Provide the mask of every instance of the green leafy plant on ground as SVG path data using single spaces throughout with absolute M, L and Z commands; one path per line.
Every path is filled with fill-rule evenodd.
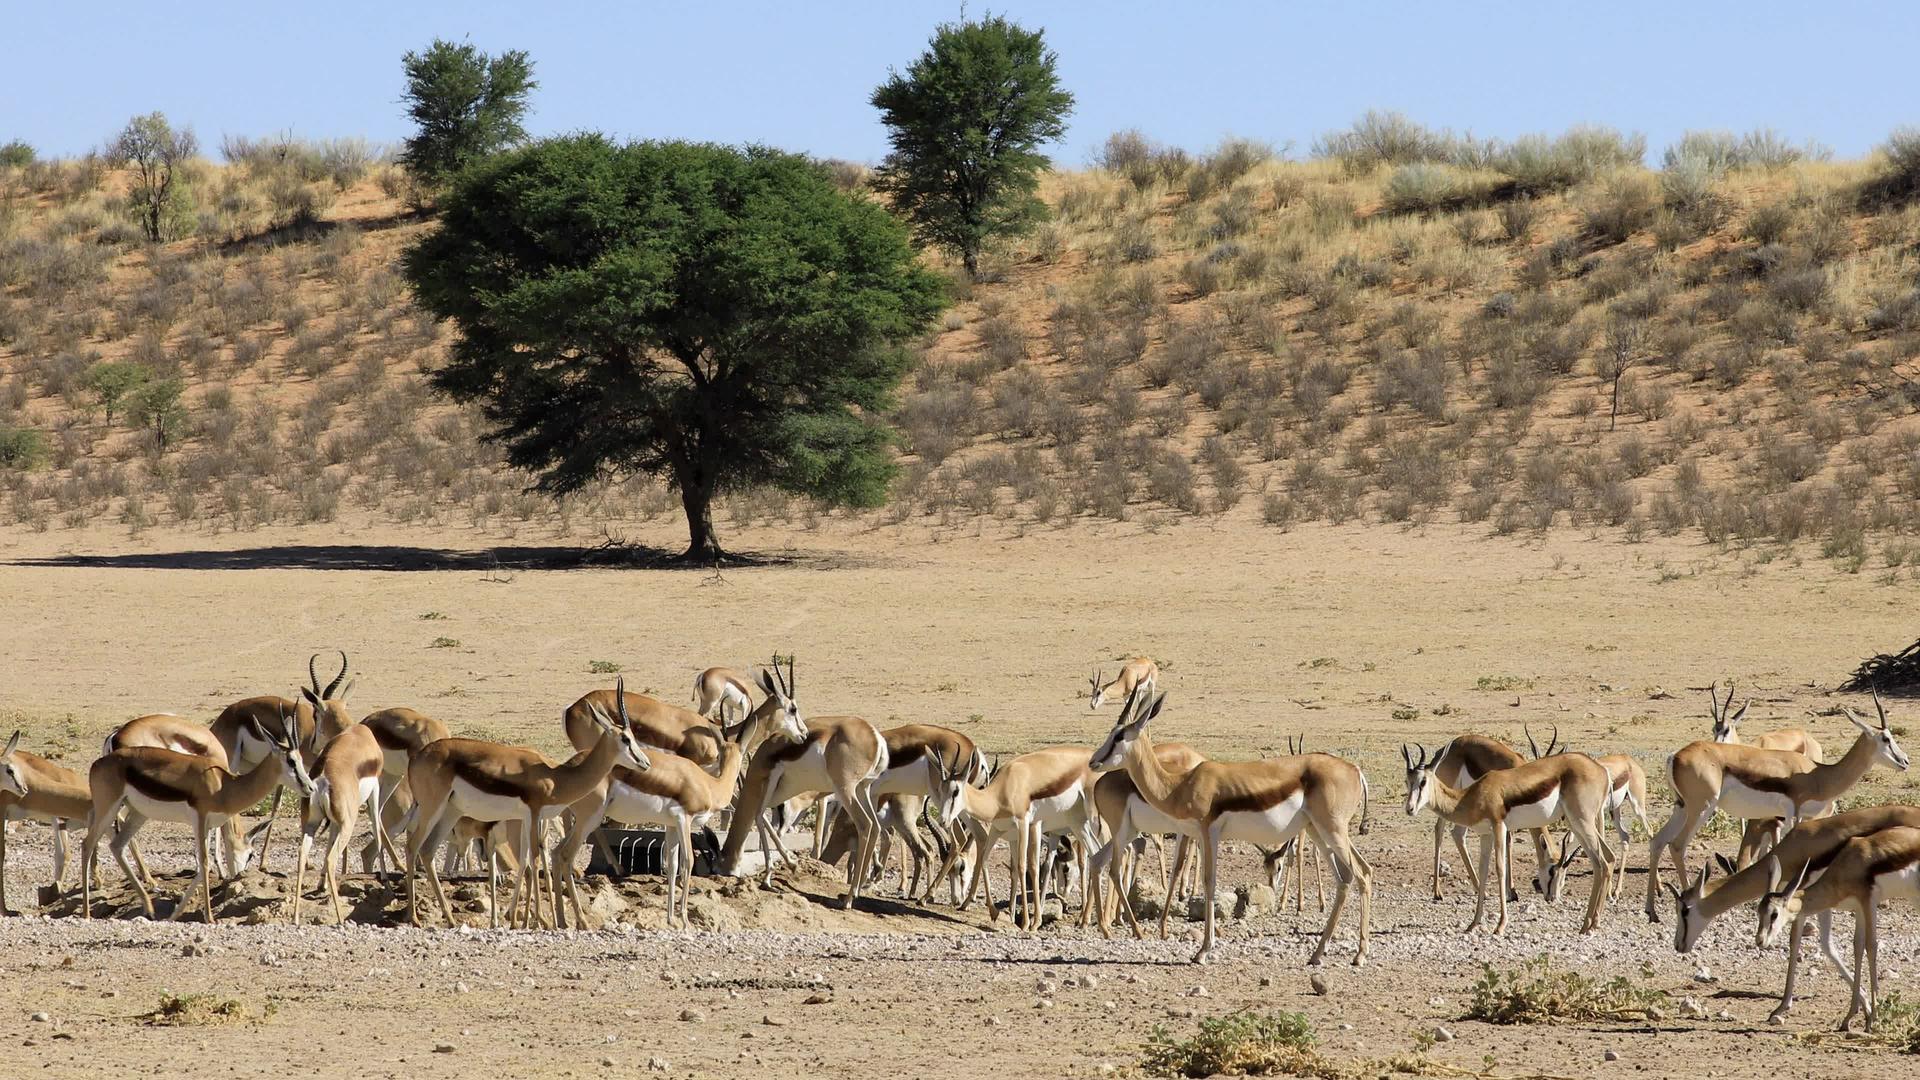
M 1343 1070 L 1314 1050 L 1317 1040 L 1310 1021 L 1301 1013 L 1258 1014 L 1244 1011 L 1200 1020 L 1197 1032 L 1190 1038 L 1178 1039 L 1165 1028 L 1156 1025 L 1145 1048 L 1141 1066 L 1151 1076 L 1178 1077 L 1291 1075 L 1336 1078 Z
M 605 660 L 591 660 L 588 666 L 589 672 L 595 674 L 617 674 L 623 670 L 622 665 L 616 662 Z
M 218 998 L 211 994 L 177 995 L 163 990 L 156 1009 L 141 1018 L 149 1024 L 159 1026 L 208 1026 L 240 1022 L 247 1019 L 244 1008 L 238 1000 Z
M 1476 682 L 1476 689 L 1487 691 L 1510 691 L 1534 688 L 1534 679 L 1512 675 L 1498 675 L 1496 676 L 1480 676 Z
M 1645 1020 L 1657 1015 L 1668 1000 L 1668 994 L 1620 976 L 1602 982 L 1574 971 L 1554 970 L 1549 959 L 1543 956 L 1525 962 L 1519 969 L 1500 971 L 1487 964 L 1470 990 L 1469 1004 L 1463 1019 L 1506 1025 L 1566 1022 Z

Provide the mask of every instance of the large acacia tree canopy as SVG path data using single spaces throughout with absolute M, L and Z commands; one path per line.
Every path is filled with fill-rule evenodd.
M 600 478 L 635 472 L 659 473 L 680 488 L 693 532 L 692 555 L 718 554 L 705 513 L 710 496 L 727 488 L 762 483 L 848 505 L 877 506 L 894 471 L 882 418 L 909 363 L 905 344 L 927 328 L 943 303 L 940 279 L 916 263 L 904 228 L 878 206 L 843 194 L 807 159 L 770 150 L 675 142 L 613 143 L 600 135 L 545 140 L 479 164 L 459 176 L 441 209 L 440 226 L 408 250 L 404 269 L 424 306 L 460 329 L 448 363 L 432 375 L 436 386 L 460 401 L 479 401 L 513 464 L 538 472 L 540 489 L 561 494 Z

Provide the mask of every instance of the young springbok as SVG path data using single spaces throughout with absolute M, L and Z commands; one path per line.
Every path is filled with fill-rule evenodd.
M 1495 738 L 1474 734 L 1462 734 L 1449 741 L 1441 750 L 1433 771 L 1438 778 L 1452 787 L 1464 790 L 1489 772 L 1518 766 L 1527 759 L 1511 746 Z M 1451 824 L 1436 815 L 1433 837 L 1432 898 L 1437 901 L 1442 899 L 1441 885 L 1443 876 L 1442 853 L 1444 841 L 1450 830 L 1467 873 L 1472 876 L 1472 868 L 1464 845 L 1465 829 Z M 1534 830 L 1536 853 L 1544 853 L 1545 845 L 1539 831 Z
M 1668 769 L 1677 797 L 1671 816 L 1651 841 L 1645 911 L 1650 921 L 1658 921 L 1657 901 L 1662 853 L 1669 855 L 1684 884 L 1688 879 L 1686 848 L 1716 808 L 1744 819 L 1784 819 L 1789 827 L 1803 817 L 1821 817 L 1876 764 L 1905 772 L 1909 759 L 1897 742 L 1876 692 L 1874 699 L 1880 722 L 1878 727 L 1870 726 L 1850 709 L 1844 711 L 1860 732 L 1850 750 L 1834 763 L 1818 764 L 1803 754 L 1707 741 L 1692 742 L 1669 758 Z M 1744 840 L 1736 865 L 1743 866 L 1751 861 L 1752 846 Z
M 776 679 L 763 673 L 762 685 L 775 705 L 755 711 L 773 718 L 765 724 L 750 719 L 749 725 L 772 728 L 752 754 L 719 861 L 720 874 L 736 877 L 746 841 L 757 830 L 766 859 L 763 883 L 771 886 L 775 853 L 784 861 L 791 861 L 771 818 L 773 809 L 800 795 L 831 791 L 851 818 L 859 839 L 842 908 L 851 908 L 861 891 L 877 845 L 880 826 L 872 788 L 889 766 L 887 743 L 873 724 L 856 716 L 836 716 L 802 720 L 796 700 L 791 656 L 786 674 Z
M 1218 851 L 1221 841 L 1234 840 L 1278 848 L 1305 829 L 1328 860 L 1336 878 L 1336 896 L 1310 965 L 1321 963 L 1353 885 L 1360 891 L 1359 946 L 1352 963 L 1364 964 L 1368 945 L 1372 883 L 1371 868 L 1352 846 L 1348 824 L 1366 805 L 1368 786 L 1358 767 L 1324 753 L 1246 762 L 1203 761 L 1181 776 L 1163 766 L 1145 729 L 1164 707 L 1165 693 L 1156 694 L 1149 703 L 1143 693 L 1131 698 L 1115 725 L 1091 757 L 1092 767 L 1100 771 L 1124 767 L 1147 803 L 1169 817 L 1197 825 L 1202 855 L 1203 896 L 1217 895 Z M 1215 906 L 1208 902 L 1202 943 L 1193 961 L 1205 962 L 1214 943 Z
M 1091 677 L 1090 709 L 1097 710 L 1109 699 L 1116 697 L 1123 701 L 1137 689 L 1149 694 L 1155 689 L 1159 673 L 1156 663 L 1143 655 L 1124 662 L 1112 681 L 1104 681 L 1101 670 L 1095 669 Z
M 88 775 L 92 806 L 82 854 L 83 912 L 90 920 L 93 873 L 98 844 L 105 830 L 115 830 L 111 848 L 125 875 L 138 888 L 148 918 L 153 916 L 152 895 L 128 865 L 124 850 L 148 819 L 193 825 L 199 872 L 170 917 L 177 920 L 190 909 L 196 884 L 207 922 L 215 922 L 210 899 L 208 840 L 216 829 L 256 804 L 281 783 L 295 788 L 303 798 L 310 797 L 314 786 L 297 743 L 288 734 L 291 718 L 284 715 L 277 731 L 258 730 L 251 734 L 275 747 L 272 756 L 238 776 L 209 758 L 149 747 L 116 750 L 94 762 Z M 116 817 L 123 804 L 127 810 L 127 819 L 116 827 Z
M 53 828 L 53 886 L 58 890 L 64 878 L 69 829 L 83 827 L 91 807 L 91 796 L 86 782 L 81 776 L 43 757 L 17 749 L 22 735 L 16 731 L 0 754 L 0 915 L 11 914 L 5 895 L 5 873 L 7 858 L 7 822 L 23 819 L 44 822 Z
M 1542 757 L 1507 769 L 1491 771 L 1463 790 L 1444 783 L 1433 771 L 1441 755 L 1403 746 L 1408 792 L 1405 810 L 1412 817 L 1428 806 L 1447 821 L 1481 833 L 1481 856 L 1474 914 L 1466 929 L 1471 931 L 1483 921 L 1488 883 L 1499 893 L 1499 912 L 1493 934 L 1504 934 L 1511 881 L 1510 831 L 1519 828 L 1544 829 L 1563 820 L 1596 869 L 1582 930 L 1583 934 L 1598 929 L 1600 910 L 1610 886 L 1615 854 L 1604 840 L 1601 818 L 1613 785 L 1605 768 L 1586 754 L 1564 753 Z
M 1751 701 L 1744 702 L 1738 710 L 1729 714 L 1736 688 L 1730 679 L 1728 694 L 1724 703 L 1717 699 L 1717 683 L 1709 687 L 1710 710 L 1713 722 L 1711 741 L 1720 743 L 1739 744 L 1743 742 L 1737 729 L 1751 705 Z M 1823 757 L 1821 744 L 1804 728 L 1784 728 L 1760 734 L 1747 744 L 1763 749 L 1784 750 L 1803 754 L 1818 763 Z
M 518 839 L 520 871 L 509 904 L 510 913 L 517 909 L 523 893 L 528 897 L 523 927 L 539 923 L 541 905 L 538 858 L 545 858 L 544 823 L 602 783 L 616 766 L 642 772 L 650 768 L 650 760 L 628 724 L 620 724 L 594 704 L 588 710 L 600 737 L 593 745 L 557 765 L 532 749 L 473 739 L 447 738 L 429 744 L 413 757 L 407 779 L 417 805 L 407 838 L 408 909 L 411 922 L 419 926 L 415 884 L 424 857 L 426 876 L 449 926 L 455 919 L 431 859 L 461 816 L 485 822 L 519 822 L 522 828 Z
M 1879 998 L 1878 985 L 1879 906 L 1885 900 L 1905 900 L 1920 908 L 1920 828 L 1896 827 L 1849 839 L 1813 885 L 1807 883 L 1813 864 L 1804 864 L 1789 886 L 1782 888 L 1783 869 L 1777 860 L 1768 860 L 1768 890 L 1761 902 L 1757 941 L 1763 948 L 1776 944 L 1791 925 L 1796 950 L 1798 925 L 1805 915 L 1845 908 L 1855 914 L 1852 990 L 1849 1010 L 1837 1026 L 1840 1031 L 1850 1030 L 1853 1017 L 1864 1010 L 1866 1030 L 1873 1031 Z

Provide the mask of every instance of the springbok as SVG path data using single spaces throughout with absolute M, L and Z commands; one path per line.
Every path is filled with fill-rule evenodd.
M 584 842 L 605 820 L 661 826 L 666 831 L 667 925 L 687 927 L 693 861 L 692 838 L 695 831 L 708 826 L 732 801 L 742 762 L 740 746 L 730 742 L 723 746 L 720 774 L 710 774 L 689 759 L 666 753 L 651 755 L 652 768 L 640 772 L 617 768 L 572 805 L 568 830 L 558 850 L 557 866 L 565 881 L 577 926 L 586 927 L 578 894 L 575 856 Z M 629 719 L 622 714 L 619 722 L 625 727 Z
M 1162 814 L 1143 798 L 1126 769 L 1116 769 L 1097 774 L 1093 794 L 1094 806 L 1110 837 L 1089 861 L 1088 871 L 1096 891 L 1092 904 L 1083 906 L 1081 923 L 1084 927 L 1090 909 L 1104 938 L 1112 936 L 1105 902 L 1106 888 L 1099 878 L 1103 869 L 1107 872 L 1116 893 L 1116 904 L 1127 919 L 1136 939 L 1144 938 L 1132 906 L 1132 887 L 1143 852 L 1141 844 L 1146 836 L 1187 835 L 1197 832 L 1193 823 Z M 1206 757 L 1185 743 L 1156 743 L 1155 752 L 1170 775 L 1184 775 Z M 1161 908 L 1160 935 L 1163 940 L 1167 937 L 1167 913 L 1172 905 L 1174 884 L 1169 877 L 1162 842 L 1160 860 L 1160 875 L 1165 891 Z M 1121 856 L 1127 856 L 1126 872 L 1122 873 Z
M 1444 783 L 1433 771 L 1441 756 L 1402 745 L 1408 791 L 1405 810 L 1412 817 L 1428 806 L 1448 821 L 1481 833 L 1481 862 L 1476 879 L 1476 911 L 1465 930 L 1474 930 L 1483 920 L 1487 885 L 1491 883 L 1499 895 L 1499 913 L 1493 934 L 1504 934 L 1511 878 L 1510 831 L 1517 828 L 1545 829 L 1562 819 L 1596 867 L 1582 932 L 1598 929 L 1600 910 L 1611 883 L 1615 854 L 1604 841 L 1601 818 L 1613 785 L 1605 768 L 1586 754 L 1559 753 L 1488 773 L 1463 790 Z
M 398 707 L 377 710 L 362 719 L 360 725 L 370 732 L 378 746 L 381 758 L 378 793 L 381 829 L 390 836 L 403 829 L 403 815 L 413 802 L 404 782 L 412 755 L 430 743 L 450 736 L 450 730 L 444 722 L 409 708 Z M 371 873 L 379 861 L 383 875 L 385 858 L 391 852 L 375 834 L 361 849 L 362 867 Z M 462 840 L 455 836 L 455 848 Z
M 258 803 L 271 790 L 282 784 L 294 787 L 304 798 L 310 796 L 314 786 L 297 743 L 289 735 L 291 717 L 282 716 L 280 728 L 272 732 L 259 728 L 251 734 L 275 747 L 272 756 L 238 776 L 213 760 L 170 750 L 145 747 L 117 750 L 93 762 L 88 778 L 92 805 L 82 858 L 84 916 L 90 919 L 94 862 L 102 832 L 112 827 L 115 832 L 111 848 L 122 869 L 140 893 L 147 917 L 153 917 L 152 895 L 128 865 L 124 850 L 148 819 L 187 823 L 194 827 L 199 872 L 170 917 L 179 920 L 191 906 L 194 885 L 198 886 L 207 923 L 215 921 L 210 895 L 208 841 L 215 829 Z M 115 827 L 116 816 L 123 805 L 127 808 L 127 820 Z
M 1713 723 L 1711 740 L 1718 743 L 1739 744 L 1743 742 L 1737 729 L 1751 705 L 1751 701 L 1744 702 L 1738 710 L 1729 714 L 1735 691 L 1734 683 L 1730 680 L 1728 694 L 1724 703 L 1717 699 L 1717 683 L 1709 686 L 1709 702 Z M 1748 744 L 1762 749 L 1783 750 L 1800 753 L 1819 763 L 1823 756 L 1821 744 L 1804 728 L 1785 728 L 1759 734 Z
M 1336 878 L 1336 896 L 1325 927 L 1309 964 L 1319 965 L 1344 909 L 1350 887 L 1356 883 L 1360 892 L 1359 945 L 1353 964 L 1364 964 L 1368 944 L 1372 885 L 1371 867 L 1354 849 L 1348 834 L 1349 822 L 1366 806 L 1368 785 L 1357 766 L 1323 753 L 1248 762 L 1202 761 L 1183 775 L 1175 775 L 1161 763 L 1145 728 L 1164 706 L 1164 692 L 1148 700 L 1137 691 L 1090 760 L 1093 768 L 1104 771 L 1124 767 L 1147 803 L 1172 819 L 1195 823 L 1202 846 L 1203 896 L 1217 895 L 1218 849 L 1222 840 L 1237 840 L 1269 847 L 1281 846 L 1305 829 L 1328 860 Z M 1193 961 L 1204 962 L 1214 943 L 1215 905 L 1208 901 L 1202 943 Z
M 724 739 L 721 730 L 699 713 L 640 694 L 602 689 L 589 692 L 569 706 L 562 717 L 567 741 L 576 751 L 589 748 L 599 740 L 599 730 L 595 712 L 608 716 L 624 711 L 631 730 L 641 744 L 680 755 L 711 771 L 719 767 Z
M 22 735 L 16 731 L 0 754 L 0 915 L 11 914 L 5 895 L 5 875 L 7 859 L 7 824 L 14 820 L 33 820 L 49 824 L 53 831 L 53 886 L 58 891 L 64 878 L 69 829 L 83 827 L 91 808 L 91 795 L 86 781 L 76 773 L 43 757 L 17 749 Z
M 227 767 L 236 772 L 247 772 L 274 753 L 272 745 L 253 736 L 254 731 L 272 731 L 287 722 L 287 732 L 297 744 L 311 770 L 320 751 L 353 723 L 346 711 L 346 700 L 355 683 L 347 677 L 349 666 L 347 654 L 341 650 L 341 671 L 322 688 L 316 669 L 318 653 L 309 658 L 309 685 L 301 687 L 295 700 L 268 695 L 249 698 L 228 705 L 208 728 L 225 752 Z M 274 788 L 266 822 L 254 829 L 262 836 L 258 858 L 253 861 L 263 872 L 284 788 Z M 247 851 L 250 858 L 252 836 L 247 837 Z M 228 837 L 230 847 L 237 841 Z
M 1712 922 L 1730 910 L 1760 898 L 1771 889 L 1769 862 L 1780 867 L 1783 874 L 1798 874 L 1803 866 L 1811 865 L 1815 873 L 1825 868 L 1849 839 L 1896 827 L 1920 827 L 1920 806 L 1893 804 L 1840 812 L 1824 818 L 1803 820 L 1787 833 L 1765 858 L 1739 870 L 1719 856 L 1729 876 L 1708 890 L 1710 867 L 1703 866 L 1702 873 L 1684 892 L 1667 882 L 1664 887 L 1673 895 L 1678 908 L 1673 947 L 1682 954 L 1690 952 Z M 1769 1017 L 1770 1023 L 1781 1023 L 1793 1005 L 1799 958 L 1799 948 L 1789 949 L 1786 985 L 1782 1000 Z M 1829 962 L 1850 982 L 1853 976 L 1831 942 L 1831 912 L 1819 913 L 1822 949 Z M 1801 935 L 1797 930 L 1792 940 L 1797 942 Z
M 699 673 L 696 677 L 694 688 L 694 711 L 704 718 L 717 719 L 722 726 L 732 726 L 747 716 L 753 709 L 750 681 L 734 669 L 723 667 L 711 667 Z
M 383 749 L 375 732 L 362 723 L 347 728 L 327 745 L 316 762 L 313 793 L 304 806 L 290 923 L 299 924 L 306 869 L 316 834 L 325 826 L 333 832 L 322 861 L 323 880 L 338 924 L 345 922 L 339 891 L 339 874 L 361 807 L 370 804 L 371 840 L 398 863 L 382 821 L 382 777 L 385 761 Z
M 1688 880 L 1687 847 L 1716 808 L 1738 818 L 1786 821 L 1789 828 L 1801 818 L 1824 816 L 1836 801 L 1877 764 L 1904 772 L 1910 764 L 1890 727 L 1876 692 L 1874 699 L 1880 722 L 1877 729 L 1843 706 L 1846 716 L 1861 732 L 1850 749 L 1835 763 L 1817 764 L 1803 754 L 1707 741 L 1692 742 L 1669 758 L 1668 769 L 1676 794 L 1676 804 L 1668 821 L 1651 841 L 1645 911 L 1650 921 L 1659 921 L 1657 902 L 1662 852 L 1670 856 L 1683 884 Z M 1748 864 L 1753 850 L 1744 840 L 1736 865 Z
M 934 761 L 939 773 L 934 801 L 941 818 L 951 829 L 968 828 L 977 861 L 963 906 L 969 903 L 987 873 L 988 860 L 999 838 L 1008 835 L 1010 850 L 1010 910 L 1019 929 L 1039 929 L 1046 867 L 1043 838 L 1054 833 L 1075 834 L 1081 841 L 1081 861 L 1096 847 L 1091 799 L 1093 779 L 1089 766 L 1089 751 L 1083 747 L 1058 746 L 1022 754 L 1007 761 L 985 787 L 977 787 L 947 772 L 943 763 Z M 963 846 L 957 842 L 927 888 L 929 895 L 936 882 L 944 879 Z M 1082 867 L 1083 903 L 1092 903 L 1093 882 Z M 989 903 L 990 920 L 997 921 L 998 911 Z
M 1764 948 L 1776 944 L 1790 925 L 1795 929 L 1796 950 L 1798 925 L 1805 915 L 1845 908 L 1855 914 L 1852 990 L 1849 1010 L 1837 1026 L 1840 1031 L 1850 1030 L 1853 1017 L 1864 1010 L 1866 1030 L 1872 1032 L 1877 1015 L 1878 985 L 1879 905 L 1886 900 L 1904 900 L 1920 908 L 1920 828 L 1896 827 L 1849 839 L 1813 885 L 1806 884 L 1813 864 L 1804 864 L 1790 885 L 1781 888 L 1784 872 L 1777 860 L 1768 860 L 1768 891 L 1761 901 L 1757 942 Z
M 539 858 L 545 858 L 545 823 L 605 780 L 616 766 L 644 772 L 651 763 L 629 725 L 618 723 L 594 703 L 588 709 L 601 738 L 557 766 L 535 750 L 473 739 L 449 738 L 430 743 L 413 756 L 407 779 L 417 806 L 407 837 L 408 911 L 413 925 L 419 925 L 415 881 L 424 855 L 426 876 L 449 926 L 454 916 L 431 859 L 461 816 L 485 822 L 519 822 L 518 853 L 520 868 L 509 904 L 510 913 L 517 909 L 523 892 L 528 897 L 523 926 L 534 926 L 540 919 Z
M 985 758 L 971 738 L 945 726 L 915 723 L 896 726 L 881 732 L 887 748 L 888 767 L 872 784 L 877 813 L 883 800 L 896 795 L 924 800 L 933 796 L 941 775 L 959 776 L 970 783 L 984 783 Z M 912 886 L 903 871 L 901 883 L 904 895 L 915 895 L 926 866 L 928 849 L 909 813 L 897 812 L 884 815 L 882 836 L 898 835 L 912 861 Z M 816 821 L 817 836 L 816 856 L 823 856 L 838 805 L 837 799 L 829 795 L 819 803 Z M 952 839 L 948 835 L 940 836 L 943 848 Z
M 1473 734 L 1458 735 L 1442 747 L 1433 770 L 1437 778 L 1455 788 L 1464 790 L 1486 774 L 1499 769 L 1513 768 L 1528 759 L 1499 739 Z M 1451 825 L 1443 818 L 1436 816 L 1433 837 L 1432 900 L 1442 900 L 1441 884 L 1443 875 L 1442 850 Z M 1473 872 L 1464 844 L 1466 829 L 1453 825 L 1451 829 L 1456 848 L 1470 877 Z M 1545 843 L 1540 831 L 1534 830 L 1536 852 L 1544 863 Z
M 1646 780 L 1644 770 L 1637 760 L 1626 754 L 1592 755 L 1608 772 L 1613 784 L 1605 811 L 1610 816 L 1620 843 L 1614 878 L 1609 887 L 1609 899 L 1617 898 L 1625 889 L 1630 844 L 1632 835 L 1627 816 L 1629 808 L 1636 815 L 1643 830 L 1651 835 L 1647 814 Z M 1575 853 L 1568 842 L 1563 842 L 1561 856 L 1551 863 L 1544 893 L 1549 901 L 1557 901 Z
M 874 724 L 855 716 L 836 716 L 803 720 L 794 697 L 793 659 L 789 656 L 787 674 L 779 678 L 763 677 L 762 686 L 776 704 L 769 710 L 764 702 L 761 710 L 776 718 L 768 722 L 773 732 L 753 751 L 719 861 L 720 874 L 737 877 L 740 858 L 749 835 L 758 831 L 766 857 L 764 885 L 771 886 L 775 853 L 784 861 L 792 861 L 770 817 L 772 809 L 799 795 L 832 791 L 852 820 L 860 838 L 847 893 L 842 899 L 841 908 L 851 908 L 860 892 L 878 840 L 879 821 L 872 791 L 874 782 L 889 769 L 887 744 Z
M 1147 657 L 1138 656 L 1124 662 L 1112 681 L 1104 681 L 1101 670 L 1095 669 L 1091 677 L 1090 709 L 1097 710 L 1111 697 L 1118 696 L 1122 701 L 1138 688 L 1150 694 L 1156 686 L 1159 672 L 1156 663 Z

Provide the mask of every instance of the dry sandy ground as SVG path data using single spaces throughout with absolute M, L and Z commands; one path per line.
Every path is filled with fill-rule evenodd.
M 1754 950 L 1747 915 L 1714 927 L 1703 957 L 1683 957 L 1638 914 L 1645 844 L 1630 852 L 1636 872 L 1599 936 L 1574 936 L 1577 904 L 1527 905 L 1504 942 L 1458 934 L 1472 906 L 1457 884 L 1441 904 L 1425 899 L 1430 821 L 1404 818 L 1397 744 L 1475 729 L 1518 740 L 1522 723 L 1560 731 L 1577 749 L 1633 751 L 1654 775 L 1656 824 L 1669 802 L 1658 761 L 1707 727 L 1700 688 L 1730 676 L 1756 698 L 1749 729 L 1806 723 L 1837 749 L 1849 737 L 1826 692 L 1862 655 L 1911 641 L 1912 584 L 1838 572 L 1811 551 L 1774 556 L 1667 542 L 1627 546 L 1558 533 L 1543 543 L 1491 541 L 1455 529 L 1095 529 L 926 541 L 830 525 L 818 533 L 730 535 L 773 561 L 714 574 L 574 567 L 565 541 L 490 554 L 483 537 L 368 527 L 210 537 L 197 534 L 0 534 L 1 717 L 26 729 L 26 745 L 84 764 L 107 728 L 158 709 L 209 718 L 228 700 L 296 685 L 313 650 L 347 648 L 360 678 L 355 708 L 407 704 L 442 716 L 458 731 L 560 749 L 559 710 L 609 677 L 587 673 L 594 659 L 622 664 L 631 684 L 683 701 L 696 668 L 795 652 L 805 709 L 954 725 L 997 752 L 1098 739 L 1110 718 L 1086 710 L 1087 669 L 1138 650 L 1160 659 L 1171 700 L 1156 732 L 1228 757 L 1276 752 L 1290 733 L 1359 761 L 1374 781 L 1373 832 L 1358 842 L 1376 868 L 1373 964 L 1350 970 L 1352 918 L 1329 964 L 1330 993 L 1311 995 L 1302 966 L 1320 919 L 1312 909 L 1229 924 L 1218 964 L 1187 968 L 1192 942 L 1107 945 L 1070 929 L 1028 938 L 943 907 L 922 915 L 886 902 L 846 917 L 808 900 L 833 893 L 830 879 L 712 899 L 746 929 L 680 936 L 655 930 L 659 900 L 630 888 L 625 930 L 567 936 L 226 925 L 209 931 L 117 921 L 9 920 L 0 925 L 0 1043 L 35 1075 L 289 1071 L 305 1075 L 597 1074 L 1067 1077 L 1129 1067 L 1152 1026 L 1247 1006 L 1306 1011 L 1336 1057 L 1391 1056 L 1443 1024 L 1459 1037 L 1432 1050 L 1437 1059 L 1505 1074 L 1907 1076 L 1912 1059 L 1800 1039 L 1844 1010 L 1844 989 L 1824 971 L 1786 1029 L 1764 1025 L 1784 957 Z M 1478 960 L 1508 965 L 1543 952 L 1598 973 L 1633 973 L 1707 1006 L 1707 1020 L 1504 1030 L 1457 1020 Z M 245 1022 L 168 1028 L 146 1024 L 162 990 L 239 999 Z M 16 907 L 48 876 L 42 829 L 16 827 L 8 883 Z M 1885 930 L 1884 967 L 1917 972 L 1914 918 L 1902 911 Z M 1864 797 L 1912 800 L 1914 778 L 1877 773 Z M 179 867 L 183 846 L 152 827 L 162 863 Z M 1518 679 L 1519 690 L 1480 690 L 1481 679 Z M 831 1003 L 804 1005 L 819 981 L 831 985 Z M 1253 862 L 1240 854 L 1227 877 L 1247 881 Z M 1703 959 L 1717 981 L 1693 981 Z

